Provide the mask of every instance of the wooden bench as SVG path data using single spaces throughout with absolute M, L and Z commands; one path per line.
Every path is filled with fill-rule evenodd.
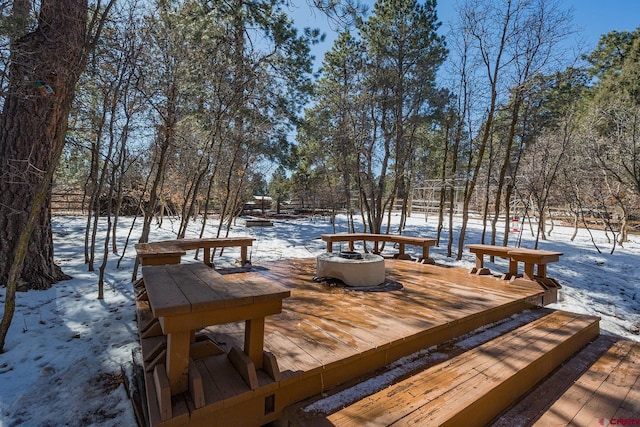
M 245 222 L 245 226 L 248 227 L 267 227 L 272 226 L 274 225 L 272 221 L 265 219 L 247 219 Z
M 233 247 L 240 247 L 241 255 L 241 265 L 249 264 L 248 257 L 248 247 L 253 245 L 254 238 L 237 237 L 235 238 L 225 238 L 183 239 L 172 240 L 147 243 L 139 243 L 135 245 L 138 258 L 143 266 L 150 265 L 179 264 L 181 257 L 185 255 L 187 250 L 195 250 L 204 249 L 203 262 L 209 266 L 213 266 L 211 254 L 211 249 Z
M 542 305 L 545 305 L 557 302 L 557 292 L 561 287 L 559 283 L 554 279 L 547 277 L 547 271 L 546 267 L 548 263 L 559 261 L 559 257 L 563 255 L 561 252 L 520 248 L 513 248 L 501 246 L 478 244 L 470 244 L 466 247 L 476 255 L 476 262 L 475 267 L 470 270 L 470 274 L 477 274 L 482 275 L 491 274 L 490 270 L 484 267 L 484 255 L 497 256 L 503 258 L 509 259 L 509 269 L 507 273 L 503 274 L 502 278 L 520 286 L 541 288 L 545 290 L 542 300 Z M 522 276 L 518 272 L 518 263 L 522 262 L 524 266 L 524 270 Z
M 412 245 L 422 247 L 422 256 L 418 261 L 423 263 L 434 264 L 434 260 L 429 257 L 429 248 L 436 245 L 436 239 L 400 235 L 380 234 L 358 233 L 340 233 L 336 234 L 325 234 L 321 235 L 322 240 L 326 242 L 327 246 L 327 252 L 333 252 L 333 242 L 348 242 L 349 251 L 353 251 L 355 241 L 361 241 L 365 242 L 369 241 L 374 243 L 373 253 L 379 253 L 379 242 L 390 242 L 398 244 L 398 253 L 394 256 L 401 259 L 406 259 L 405 249 L 405 245 Z
M 135 245 L 137 256 L 143 266 L 150 265 L 179 264 L 182 256 L 186 255 L 186 251 L 173 243 L 176 241 L 167 241 L 165 242 L 139 243 Z
M 497 256 L 503 258 L 509 259 L 509 269 L 508 274 L 503 277 L 506 279 L 510 279 L 518 276 L 518 263 L 522 262 L 524 266 L 523 279 L 534 281 L 537 279 L 547 280 L 546 271 L 546 264 L 553 262 L 557 262 L 564 253 L 552 251 L 517 248 L 480 244 L 470 244 L 465 246 L 476 255 L 476 262 L 475 267 L 469 272 L 473 274 L 490 274 L 490 270 L 484 267 L 484 256 Z M 534 266 L 536 270 L 534 275 Z

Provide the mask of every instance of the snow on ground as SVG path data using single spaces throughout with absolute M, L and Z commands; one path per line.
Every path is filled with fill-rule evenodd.
M 101 255 L 97 255 L 96 272 L 89 272 L 84 262 L 84 237 L 85 217 L 56 217 L 53 224 L 56 260 L 73 279 L 59 283 L 47 291 L 33 291 L 18 294 L 16 311 L 3 354 L 0 354 L 0 426 L 136 426 L 133 411 L 123 386 L 121 368 L 131 363 L 131 352 L 138 344 L 135 317 L 135 305 L 131 283 L 134 256 L 133 243 L 139 238 L 139 219 L 120 267 L 116 268 L 117 257 L 111 256 L 106 274 L 105 299 L 97 300 L 97 278 Z M 593 239 L 602 252 L 597 251 L 588 232 L 582 229 L 573 243 L 569 241 L 573 229 L 555 226 L 547 240 L 540 242 L 539 248 L 564 252 L 560 262 L 549 266 L 548 273 L 562 284 L 558 303 L 550 307 L 600 316 L 602 333 L 621 336 L 640 342 L 640 236 L 631 236 L 631 240 L 611 254 L 611 245 L 602 231 L 592 231 Z M 318 238 L 322 233 L 347 232 L 346 218 L 339 215 L 333 225 L 327 216 L 314 218 L 276 220 L 273 227 L 245 227 L 242 218 L 233 226 L 230 235 L 257 238 L 249 254 L 254 265 L 266 261 L 298 257 L 312 257 L 325 251 L 325 244 Z M 424 215 L 411 217 L 403 234 L 436 237 L 435 217 L 425 221 Z M 446 257 L 446 232 L 440 247 L 432 248 L 432 256 L 438 263 L 468 268 L 473 265 L 474 256 L 466 251 L 461 262 Z M 153 227 L 150 240 L 174 239 L 179 222 L 166 218 L 162 226 Z M 122 250 L 132 218 L 123 218 L 119 227 L 118 249 Z M 479 243 L 482 229 L 478 223 L 471 223 L 466 243 Z M 507 260 L 498 259 L 487 266 L 494 271 L 507 271 Z M 533 239 L 528 229 L 522 232 L 521 247 L 533 247 Z M 239 253 L 232 251 L 226 252 L 217 264 L 232 263 Z M 198 237 L 199 227 L 193 224 L 187 237 Z M 211 226 L 204 237 L 215 237 L 216 228 Z M 510 233 L 511 247 L 520 233 Z M 4 289 L 0 289 L 0 305 L 4 307 Z M 103 242 L 98 242 L 98 254 L 102 252 Z M 398 216 L 394 215 L 391 222 L 397 222 Z

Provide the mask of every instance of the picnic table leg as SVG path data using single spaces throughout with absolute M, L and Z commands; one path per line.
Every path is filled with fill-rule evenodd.
M 263 316 L 259 318 L 250 319 L 245 322 L 245 330 L 244 351 L 254 363 L 256 369 L 261 369 L 263 365 L 264 328 L 265 320 Z
M 327 252 L 331 253 L 333 250 L 332 245 L 332 241 L 330 240 L 326 242 L 327 248 Z
M 191 339 L 191 331 L 184 331 L 171 333 L 167 335 L 167 345 L 166 368 L 172 395 L 178 394 L 188 390 L 188 377 L 189 355 Z

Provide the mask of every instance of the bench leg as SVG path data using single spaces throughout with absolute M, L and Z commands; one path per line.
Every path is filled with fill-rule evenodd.
M 484 255 L 483 253 L 476 253 L 476 258 L 475 263 L 477 271 L 478 270 L 482 269 L 484 267 L 483 263 Z
M 525 262 L 524 269 L 524 273 L 523 277 L 526 279 L 530 280 L 534 280 L 534 265 L 533 263 Z
M 241 266 L 245 266 L 248 262 L 247 252 L 247 246 L 241 246 Z
M 512 258 L 510 258 L 509 265 L 509 275 L 512 277 L 517 277 L 518 271 L 518 262 Z
M 435 264 L 435 262 L 433 259 L 429 258 L 429 246 L 423 246 L 423 253 L 420 262 L 424 264 Z
M 546 264 L 538 264 L 537 267 L 537 276 L 540 278 L 546 278 Z
M 401 258 L 404 254 L 405 250 L 405 244 L 403 243 L 399 243 L 398 254 L 399 256 L 397 257 Z

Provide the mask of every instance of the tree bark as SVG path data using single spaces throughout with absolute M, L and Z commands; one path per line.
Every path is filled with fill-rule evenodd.
M 9 70 L 9 83 L 0 120 L 0 285 L 6 285 L 16 250 L 16 243 L 27 222 L 37 189 L 45 185 L 50 187 L 50 182 L 43 182 L 47 177 L 47 172 L 56 166 L 66 136 L 68 116 L 78 77 L 84 68 L 86 47 L 87 2 L 82 0 L 42 0 L 37 28 L 32 32 L 13 40 L 11 44 L 11 64 Z M 54 283 L 67 277 L 54 262 L 49 189 L 27 247 L 22 271 L 18 279 L 18 288 L 31 289 L 47 289 Z

